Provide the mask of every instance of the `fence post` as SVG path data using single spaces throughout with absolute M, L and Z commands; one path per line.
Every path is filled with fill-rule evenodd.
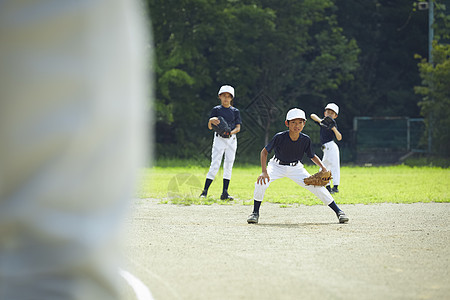
M 410 118 L 406 118 L 407 126 L 407 148 L 406 146 L 407 151 L 411 151 L 411 142 L 410 125 Z

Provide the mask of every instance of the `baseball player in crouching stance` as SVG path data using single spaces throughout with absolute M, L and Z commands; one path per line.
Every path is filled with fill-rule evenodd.
M 220 199 L 223 200 L 234 200 L 228 193 L 228 189 L 230 181 L 237 148 L 237 139 L 236 134 L 240 131 L 242 123 L 239 110 L 232 105 L 232 101 L 235 96 L 235 92 L 233 86 L 225 85 L 220 88 L 218 95 L 222 105 L 215 106 L 211 111 L 208 123 L 208 128 L 215 131 L 212 149 L 211 163 L 209 171 L 206 177 L 205 185 L 200 197 L 206 197 L 208 190 L 220 167 L 223 155 L 224 157 L 225 155 L 223 167 L 223 190 Z M 219 127 L 222 127 L 221 131 L 215 130 Z M 224 130 L 224 127 L 229 128 Z
M 329 173 L 317 155 L 315 155 L 312 149 L 310 137 L 301 132 L 305 126 L 306 118 L 304 111 L 297 108 L 288 111 L 285 123 L 289 130 L 277 133 L 267 145 L 261 150 L 261 162 L 262 172 L 255 183 L 254 198 L 254 205 L 253 212 L 248 216 L 247 223 L 258 223 L 260 206 L 263 200 L 265 192 L 271 182 L 278 179 L 286 177 L 290 178 L 296 183 L 310 191 L 319 198 L 322 202 L 330 207 L 336 214 L 340 223 L 347 223 L 349 219 L 342 210 L 338 207 L 330 193 L 324 186 L 307 185 L 304 180 L 312 177 L 305 169 L 300 161 L 305 153 L 323 172 Z M 275 154 L 266 167 L 267 157 L 273 149 Z
M 337 193 L 339 192 L 338 187 L 340 183 L 340 154 L 338 145 L 334 141 L 334 136 L 338 141 L 342 140 L 342 134 L 337 130 L 337 125 L 335 120 L 338 116 L 339 108 L 335 103 L 330 103 L 326 105 L 324 112 L 324 118 L 320 119 L 316 114 L 311 114 L 311 118 L 320 125 L 320 143 L 322 144 L 323 156 L 322 160 L 324 165 L 331 171 L 333 184 L 333 188 L 332 189 L 329 183 L 326 187 L 331 194 Z

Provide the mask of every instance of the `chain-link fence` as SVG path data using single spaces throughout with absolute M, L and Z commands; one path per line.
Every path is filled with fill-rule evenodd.
M 424 119 L 420 118 L 396 117 L 355 117 L 353 121 L 353 127 L 354 137 L 353 142 L 355 146 L 356 158 L 356 162 L 370 161 L 390 163 L 397 162 L 400 158 L 408 153 L 415 152 L 428 152 L 430 141 L 427 134 Z

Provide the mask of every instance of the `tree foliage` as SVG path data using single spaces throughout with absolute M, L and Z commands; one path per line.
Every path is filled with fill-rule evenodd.
M 320 113 L 327 102 L 336 102 L 342 110 L 338 121 L 346 143 L 350 140 L 354 116 L 429 116 L 431 110 L 437 110 L 436 115 L 445 111 L 444 90 L 434 88 L 445 81 L 445 60 L 432 66 L 421 60 L 418 70 L 416 57 L 427 57 L 428 41 L 428 10 L 417 10 L 417 1 L 404 0 L 195 0 L 147 0 L 151 16 L 156 56 L 156 78 L 157 154 L 191 157 L 201 149 L 210 149 L 210 134 L 206 126 L 210 109 L 219 103 L 216 90 L 223 84 L 232 84 L 236 89 L 235 105 L 243 114 L 243 131 L 248 130 L 256 122 L 264 129 L 252 134 L 266 137 L 283 128 L 281 113 L 294 106 L 300 107 L 308 113 Z M 445 57 L 446 43 L 450 38 L 450 18 L 444 4 L 450 5 L 450 0 L 436 1 L 435 47 L 436 57 Z M 254 107 L 259 100 L 274 107 Z M 448 136 L 433 144 L 444 146 Z M 446 136 L 435 131 L 436 138 Z M 441 127 L 434 124 L 433 130 Z M 253 141 L 260 147 L 260 141 Z
M 433 42 L 432 53 L 433 61 L 431 62 L 417 55 L 421 60 L 418 65 L 423 84 L 415 87 L 416 93 L 423 96 L 422 100 L 419 104 L 421 108 L 421 114 L 425 117 L 428 130 L 432 136 L 432 141 L 433 151 L 439 154 L 448 155 L 450 152 L 450 117 L 449 113 L 450 101 L 450 45 L 444 42 L 450 37 L 450 16 L 445 13 L 445 8 L 437 6 L 438 10 L 436 18 L 437 39 Z
M 353 72 L 358 66 L 357 57 L 360 52 L 355 40 L 346 38 L 338 24 L 336 15 L 337 9 L 332 0 L 303 0 L 299 1 L 277 0 L 248 0 L 244 1 L 222 0 L 148 0 L 152 20 L 156 53 L 156 80 L 157 144 L 181 143 L 183 149 L 177 149 L 177 155 L 184 150 L 186 155 L 197 150 L 200 137 L 207 136 L 206 122 L 209 110 L 218 103 L 217 91 L 221 84 L 232 84 L 236 89 L 235 105 L 241 109 L 247 106 L 258 93 L 263 90 L 282 107 L 299 106 L 305 109 L 313 106 L 316 101 L 324 102 L 328 91 L 337 89 L 344 83 L 353 80 Z
M 342 104 L 343 115 L 339 116 L 340 122 L 344 121 L 345 125 L 351 126 L 353 116 L 399 116 L 420 117 L 420 109 L 417 104 L 422 99 L 414 93 L 414 86 L 420 84 L 420 79 L 414 54 L 427 55 L 427 11 L 419 11 L 414 9 L 414 1 L 408 0 L 370 0 L 366 1 L 354 0 L 335 0 L 338 8 L 338 23 L 343 27 L 345 35 L 356 40 L 361 50 L 359 57 L 359 66 L 355 73 L 355 79 L 340 86 L 339 90 L 329 94 Z

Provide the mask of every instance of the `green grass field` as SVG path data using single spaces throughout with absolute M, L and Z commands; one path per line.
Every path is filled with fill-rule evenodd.
M 341 167 L 341 174 L 340 193 L 333 195 L 338 204 L 368 204 L 389 202 L 390 203 L 441 202 L 450 202 L 449 189 L 446 184 L 450 181 L 450 169 L 431 167 L 411 167 L 403 165 L 399 166 L 379 167 Z M 208 168 L 189 166 L 185 167 L 155 167 L 142 170 L 142 180 L 138 187 L 137 198 L 156 198 L 161 199 L 161 203 L 169 203 L 186 205 L 197 204 L 204 204 L 209 205 L 214 203 L 229 204 L 228 202 L 219 200 L 222 189 L 222 168 L 218 173 L 209 190 L 208 196 L 205 200 L 198 197 L 202 190 Z M 285 178 L 273 182 L 266 192 L 265 201 L 279 204 L 286 207 L 299 204 L 308 205 L 323 204 L 313 194 L 297 185 L 289 179 Z M 236 198 L 232 203 L 253 204 L 253 196 L 254 184 L 260 172 L 260 167 L 252 166 L 242 167 L 234 166 L 229 190 L 230 194 Z M 318 171 L 318 167 L 305 166 L 311 175 Z

